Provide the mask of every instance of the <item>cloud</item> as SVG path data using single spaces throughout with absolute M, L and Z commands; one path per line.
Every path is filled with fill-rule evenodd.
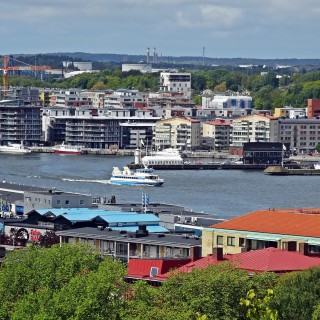
M 209 27 L 214 27 L 220 30 L 226 28 L 231 28 L 236 25 L 238 21 L 242 19 L 242 10 L 238 8 L 218 6 L 216 5 L 205 4 L 190 8 L 192 10 L 178 11 L 177 14 L 177 19 L 180 26 L 185 27 L 191 28 L 198 27 L 196 28 Z

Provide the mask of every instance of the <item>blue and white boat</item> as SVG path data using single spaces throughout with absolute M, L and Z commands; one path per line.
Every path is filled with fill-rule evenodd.
M 129 185 L 143 185 L 156 186 L 160 186 L 164 183 L 164 179 L 160 179 L 158 175 L 152 173 L 137 171 L 133 171 L 126 167 L 121 171 L 118 167 L 114 167 L 110 181 L 112 184 Z

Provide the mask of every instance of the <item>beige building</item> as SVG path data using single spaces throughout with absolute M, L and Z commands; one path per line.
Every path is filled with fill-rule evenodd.
M 206 139 L 212 139 L 212 146 L 214 150 L 226 150 L 229 148 L 230 144 L 231 135 L 232 129 L 232 120 L 218 119 L 216 119 L 216 120 L 208 122 L 204 122 L 203 125 L 203 138 Z
M 268 116 L 257 114 L 245 116 L 233 120 L 233 129 L 231 143 L 232 146 L 243 146 L 244 143 L 249 142 L 267 142 L 271 141 L 270 138 L 270 127 L 273 131 L 272 121 L 276 119 L 275 118 Z
M 310 207 L 305 209 L 275 209 L 261 210 L 250 213 L 227 221 L 221 222 L 203 230 L 202 237 L 202 255 L 205 256 L 212 253 L 213 248 L 223 248 L 223 252 L 227 254 L 234 254 L 242 252 L 270 247 L 293 251 L 298 251 L 307 254 L 320 254 L 320 208 L 311 209 Z
M 166 148 L 181 148 L 181 150 L 197 150 L 200 146 L 200 142 L 201 128 L 200 121 L 187 118 L 173 117 L 175 118 L 165 119 L 156 122 L 154 129 L 153 138 L 153 142 L 154 148 L 158 150 Z

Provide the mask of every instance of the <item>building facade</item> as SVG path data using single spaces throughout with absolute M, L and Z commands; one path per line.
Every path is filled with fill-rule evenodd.
M 154 129 L 153 140 L 153 145 L 155 149 L 160 150 L 166 148 L 175 148 L 185 150 L 197 150 L 200 146 L 200 140 L 201 130 L 200 121 L 195 120 L 186 118 L 181 118 L 177 117 L 175 118 L 165 119 L 156 122 Z
M 247 142 L 270 142 L 270 130 L 271 122 L 275 119 L 272 117 L 256 114 L 253 115 L 250 115 L 243 117 L 238 118 L 233 120 L 232 128 L 232 133 L 231 146 L 241 146 Z
M 185 97 L 190 98 L 191 96 L 191 73 L 167 72 L 161 72 L 160 75 L 160 91 L 162 92 L 179 93 L 183 95 Z
M 303 209 L 270 209 L 266 210 L 261 210 L 213 225 L 209 228 L 204 229 L 202 234 L 203 256 L 211 254 L 214 247 L 223 248 L 223 253 L 233 254 L 242 252 L 270 247 L 281 249 L 288 249 L 289 246 L 291 251 L 298 251 L 311 254 L 320 254 L 320 231 L 319 227 L 320 219 L 320 208 L 313 209 L 309 208 Z
M 203 138 L 209 138 L 213 139 L 213 149 L 216 150 L 228 150 L 230 143 L 232 131 L 232 121 L 230 120 L 220 119 L 216 119 L 216 120 L 208 122 L 204 122 L 203 125 L 203 132 L 202 134 Z
M 284 143 L 290 145 L 290 150 L 295 152 L 304 154 L 306 153 L 313 152 L 317 144 L 320 143 L 320 119 L 315 118 L 311 119 L 300 118 L 296 119 L 289 119 L 279 118 L 276 120 L 272 121 L 274 125 L 273 127 L 274 129 L 270 131 L 270 140 L 272 141 Z
M 2 100 L 0 103 L 0 139 L 2 144 L 15 143 L 19 143 L 22 141 L 30 146 L 39 144 L 41 137 L 41 103 L 40 101 L 29 103 L 23 100 Z

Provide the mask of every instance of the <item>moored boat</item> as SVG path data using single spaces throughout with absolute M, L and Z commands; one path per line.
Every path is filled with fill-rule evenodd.
M 57 154 L 63 154 L 78 155 L 83 153 L 83 148 L 79 146 L 72 145 L 68 145 L 63 143 L 59 146 L 57 146 L 53 147 L 53 152 Z
M 157 165 L 183 165 L 183 160 L 179 152 L 179 150 L 170 148 L 169 149 L 165 149 L 161 151 L 158 151 L 152 154 L 148 155 L 147 155 L 141 159 L 141 163 L 146 167 Z
M 111 184 L 130 185 L 142 185 L 157 186 L 161 186 L 164 182 L 164 180 L 159 178 L 159 176 L 155 174 L 151 173 L 135 171 L 131 170 L 127 167 L 126 167 L 121 171 L 118 167 L 114 167 L 112 173 L 110 180 Z
M 0 152 L 7 153 L 18 154 L 22 154 L 31 153 L 31 150 L 27 147 L 23 145 L 23 142 L 19 143 L 21 144 L 17 143 L 8 143 L 8 145 L 6 145 L 0 146 Z

